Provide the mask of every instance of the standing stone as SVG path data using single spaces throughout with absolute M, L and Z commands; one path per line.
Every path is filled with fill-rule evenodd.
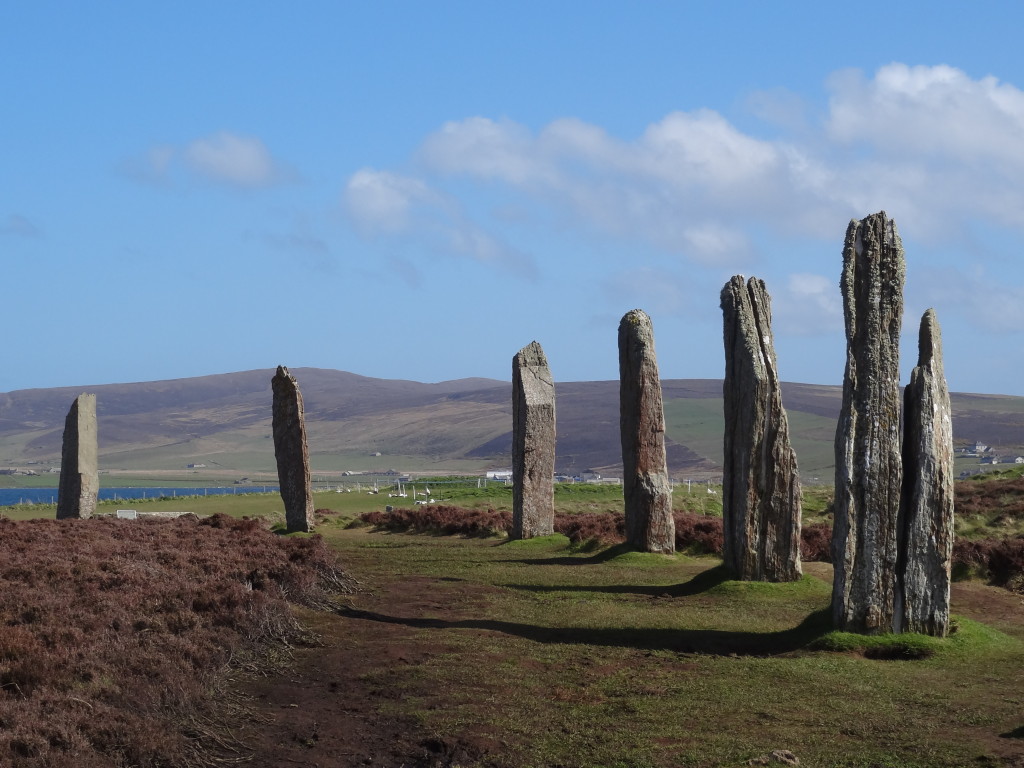
M 675 550 L 675 528 L 672 513 L 672 491 L 667 469 L 665 445 L 665 425 L 662 393 L 655 352 L 652 323 L 646 313 L 636 308 L 622 318 L 618 332 L 620 379 L 620 427 L 624 473 L 625 522 L 627 543 L 641 551 L 670 554 Z
M 98 439 L 95 395 L 82 393 L 73 403 L 66 418 L 63 436 L 61 470 L 59 480 L 57 509 L 56 519 L 80 518 L 87 519 L 96 511 L 99 486 L 98 469 Z
M 726 368 L 723 391 L 725 420 L 723 502 L 724 563 L 741 579 L 780 582 L 800 579 L 801 490 L 795 453 L 790 445 L 787 416 L 783 407 L 772 334 L 770 298 L 762 281 L 753 277 L 744 285 L 743 276 L 734 276 L 721 291 L 721 307 L 723 311 Z
M 899 337 L 902 318 L 905 265 L 903 248 L 894 223 L 883 212 L 850 222 L 846 235 L 841 286 L 844 304 L 847 350 L 842 403 L 835 441 L 836 469 L 832 553 L 834 572 L 832 605 L 834 625 L 840 630 L 873 633 L 889 632 L 893 628 L 897 549 L 897 526 L 902 480 L 900 445 Z
M 310 531 L 314 523 L 314 512 L 302 397 L 295 379 L 284 366 L 279 366 L 272 380 L 273 400 L 273 433 L 280 488 L 285 509 L 287 532 Z
M 940 328 L 934 310 L 929 309 L 922 318 L 919 337 L 919 359 L 904 393 L 903 492 L 899 524 L 898 587 L 895 631 L 917 632 L 942 637 L 948 633 L 951 566 L 954 535 L 954 494 L 953 451 L 950 398 L 944 373 Z
M 555 393 L 553 380 L 546 357 L 540 344 L 534 341 L 515 355 L 512 362 L 513 382 L 513 443 L 512 448 L 513 470 L 513 520 L 510 539 L 522 539 L 550 535 L 554 532 L 553 480 L 555 460 Z

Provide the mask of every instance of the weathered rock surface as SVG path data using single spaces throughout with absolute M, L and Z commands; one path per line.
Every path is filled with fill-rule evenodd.
M 672 491 L 666 463 L 664 409 L 651 320 L 641 309 L 627 312 L 621 320 L 618 333 L 620 376 L 620 427 L 624 473 L 625 522 L 627 543 L 642 551 L 658 553 L 673 553 L 675 548 L 675 530 L 671 507 Z
M 272 417 L 274 444 L 281 493 L 285 508 L 286 522 L 288 532 L 312 530 L 314 523 L 314 507 L 312 495 L 308 451 L 304 420 L 304 409 L 302 397 L 295 379 L 284 366 L 279 366 L 272 380 L 273 400 L 273 413 Z
M 919 336 L 919 359 L 904 393 L 903 491 L 898 533 L 898 579 L 896 631 L 916 632 L 942 637 L 948 633 L 951 566 L 954 535 L 954 479 L 951 406 L 944 371 L 940 328 L 934 310 L 929 309 L 922 318 Z
M 541 345 L 535 341 L 518 351 L 512 362 L 513 443 L 512 448 L 513 472 L 513 520 L 510 539 L 524 539 L 552 534 L 554 530 L 553 478 L 555 462 L 556 428 L 554 381 Z
M 63 438 L 61 470 L 59 480 L 57 509 L 56 519 L 79 518 L 90 518 L 96 509 L 99 488 L 98 467 L 98 438 L 95 395 L 82 393 L 73 403 L 66 418 Z
M 726 369 L 723 388 L 725 422 L 723 480 L 724 563 L 742 580 L 789 581 L 800 579 L 801 489 L 795 453 L 790 445 L 787 416 L 783 407 L 771 326 L 771 306 L 764 282 L 754 277 L 745 284 L 742 276 L 734 276 L 724 287 L 720 296 L 723 313 Z
M 903 248 L 894 223 L 882 212 L 849 224 L 844 245 L 841 287 L 844 304 L 847 350 L 842 404 L 835 441 L 836 469 L 832 553 L 835 572 L 832 604 L 834 625 L 840 630 L 876 633 L 892 631 L 896 577 L 897 527 L 902 481 L 900 436 L 899 340 L 902 317 L 905 267 Z

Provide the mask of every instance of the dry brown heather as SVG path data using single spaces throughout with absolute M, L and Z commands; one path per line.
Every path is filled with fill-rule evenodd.
M 498 535 L 511 529 L 511 513 L 506 510 L 464 508 L 446 505 L 429 505 L 415 508 L 400 508 L 391 512 L 373 511 L 360 515 L 362 521 L 381 529 L 399 532 L 411 531 L 419 533 L 431 532 L 449 535 L 480 536 Z M 952 564 L 959 573 L 984 578 L 992 584 L 1024 593 L 1024 535 L 1000 538 L 958 539 L 953 549 Z M 626 541 L 625 520 L 623 514 L 613 513 L 555 514 L 554 527 L 556 532 L 567 536 L 572 543 L 602 546 L 621 544 Z M 677 510 L 673 512 L 676 550 L 698 554 L 723 555 L 723 522 L 721 517 L 696 514 Z M 825 522 L 802 526 L 800 552 L 802 562 L 831 562 L 830 542 L 833 529 Z
M 415 508 L 396 509 L 391 512 L 375 511 L 362 514 L 360 520 L 381 529 L 394 531 L 435 532 L 450 535 L 481 536 L 494 535 L 509 531 L 512 527 L 511 514 L 505 510 L 463 508 L 445 505 L 429 505 Z M 626 541 L 625 516 L 620 513 L 585 513 L 559 514 L 554 517 L 554 532 L 565 535 L 572 543 L 599 546 L 622 544 Z M 723 550 L 723 518 L 674 510 L 673 515 L 675 530 L 675 550 L 693 553 L 721 555 Z M 818 524 L 804 527 L 801 551 L 803 561 L 829 562 L 829 540 L 832 530 L 828 525 Z
M 320 538 L 277 537 L 260 522 L 216 516 L 199 521 L 41 520 L 14 522 L 0 518 L 0 595 L 0 764 L 7 766 L 202 766 L 216 748 L 217 726 L 231 708 L 211 699 L 232 662 L 257 659 L 272 644 L 301 637 L 287 601 L 323 605 L 331 591 L 349 591 L 352 585 Z

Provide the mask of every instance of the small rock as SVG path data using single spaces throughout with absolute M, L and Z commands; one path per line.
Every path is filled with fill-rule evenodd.
M 750 759 L 747 764 L 751 766 L 767 766 L 776 763 L 792 766 L 799 766 L 799 759 L 790 750 L 773 750 L 770 754 Z

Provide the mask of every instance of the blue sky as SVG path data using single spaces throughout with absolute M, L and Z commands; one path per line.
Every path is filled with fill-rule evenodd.
M 1 4 L 0 256 L 6 324 L 0 390 L 168 379 L 277 366 L 338 368 L 369 376 L 434 381 L 474 376 L 508 379 L 514 352 L 536 338 L 545 347 L 556 381 L 615 379 L 617 320 L 635 306 L 652 315 L 663 378 L 721 378 L 724 366 L 719 291 L 733 273 L 763 278 L 773 298 L 774 334 L 783 380 L 841 384 L 845 354 L 838 281 L 847 222 L 884 209 L 896 220 L 907 254 L 904 383 L 916 359 L 917 327 L 924 309 L 935 307 L 944 333 L 947 377 L 952 390 L 1024 395 L 1024 58 L 1018 54 L 1024 4 L 947 2 L 839 5 L 821 3 L 387 2 L 53 3 Z

